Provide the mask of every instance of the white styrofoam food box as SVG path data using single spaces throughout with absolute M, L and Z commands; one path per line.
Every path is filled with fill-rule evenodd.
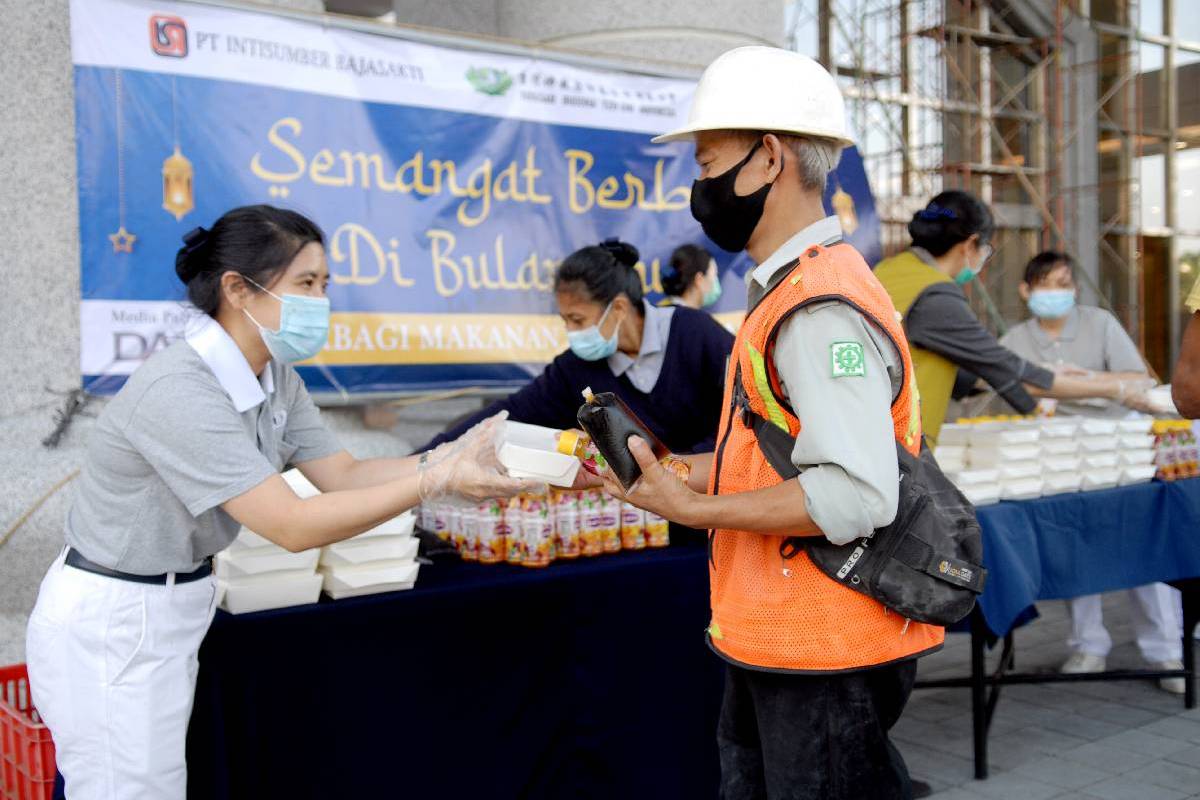
M 1068 471 L 1047 475 L 1044 479 L 1043 495 L 1049 495 L 1080 491 L 1082 483 L 1082 475 L 1077 472 Z
M 959 446 L 969 444 L 970 438 L 970 425 L 954 424 L 944 424 L 940 430 L 937 441 L 939 447 L 946 445 Z
M 999 467 L 999 471 L 1001 482 L 1006 484 L 1013 481 L 1036 478 L 1042 474 L 1042 463 L 1037 461 L 1003 463 Z
M 1125 450 L 1138 450 L 1150 448 L 1152 449 L 1154 445 L 1154 437 L 1150 435 L 1140 434 L 1124 434 L 1118 437 L 1117 444 L 1118 449 Z
M 221 607 L 233 614 L 239 614 L 314 603 L 319 599 L 323 581 L 322 575 L 314 573 L 309 574 L 280 576 L 269 580 L 265 579 L 243 581 L 233 580 L 222 582 Z
M 1143 449 L 1141 450 L 1123 450 L 1119 452 L 1119 463 L 1123 466 L 1140 466 L 1148 464 L 1153 464 L 1155 460 L 1155 450 L 1151 449 Z
M 376 527 L 357 535 L 346 541 L 351 542 L 357 542 L 365 539 L 377 537 L 411 536 L 415 528 L 416 516 L 412 511 L 408 511 L 403 514 Z
M 342 568 L 321 567 L 321 571 L 324 581 L 324 592 L 335 599 L 411 589 L 415 585 L 420 565 L 415 563 L 386 563 L 362 567 Z
M 1091 490 L 1111 488 L 1118 485 L 1120 478 L 1120 470 L 1116 468 L 1096 470 L 1083 473 L 1082 490 Z
M 1085 437 L 1102 436 L 1112 437 L 1118 432 L 1118 421 L 1092 418 L 1085 418 L 1080 421 L 1080 435 Z
M 935 458 L 940 464 L 944 461 L 961 460 L 965 458 L 967 451 L 967 446 L 963 445 L 949 445 L 939 444 L 934 451 Z
M 243 526 L 235 539 L 227 549 L 231 551 L 250 550 L 269 548 L 283 549 L 269 540 Z
M 1041 439 L 1044 441 L 1050 439 L 1074 439 L 1077 435 L 1079 426 L 1077 420 L 1063 419 L 1043 420 L 1041 431 Z
M 1115 452 L 1118 445 L 1118 441 L 1117 437 L 1111 436 L 1087 436 L 1079 439 L 1080 451 L 1083 455 L 1100 453 Z
M 1080 467 L 1082 459 L 1077 455 L 1062 455 L 1054 456 L 1048 455 L 1041 460 L 1045 474 L 1051 474 L 1069 472 L 1077 472 Z
M 973 446 L 968 451 L 968 464 L 973 468 L 982 468 L 995 467 L 1007 463 L 1034 460 L 1040 456 L 1041 452 L 1040 445 L 1036 444 L 1003 445 L 999 446 L 978 448 Z
M 1084 456 L 1081 460 L 1081 468 L 1084 473 L 1089 471 L 1114 469 L 1119 466 L 1119 458 L 1117 454 L 1110 452 Z
M 978 484 L 973 486 L 961 487 L 963 493 L 972 504 L 976 506 L 981 506 L 993 504 L 1000 500 L 1001 489 L 999 484 L 995 483 L 988 484 Z
M 955 473 L 952 479 L 955 484 L 962 488 L 972 486 L 995 484 L 999 483 L 999 473 L 998 469 L 979 469 L 977 470 L 966 470 Z
M 1022 500 L 1040 497 L 1043 492 L 1043 481 L 1039 478 L 1031 478 L 1002 483 L 1000 499 L 1011 500 Z
M 219 576 L 234 579 L 274 573 L 304 573 L 311 574 L 317 565 L 321 553 L 317 548 L 295 553 L 273 547 L 249 550 L 223 551 L 217 555 L 217 567 Z
M 1137 419 L 1123 420 L 1118 421 L 1118 434 L 1125 435 L 1139 434 L 1145 436 L 1151 434 L 1154 420 L 1153 417 L 1142 417 Z
M 972 448 L 980 446 L 994 447 L 1004 445 L 1017 445 L 1036 444 L 1039 440 L 1040 431 L 1036 428 L 993 427 L 987 424 L 979 424 L 971 431 L 970 442 Z
M 1080 450 L 1079 441 L 1073 437 L 1066 439 L 1048 439 L 1041 442 L 1042 452 L 1048 456 L 1072 456 L 1077 454 Z
M 557 487 L 568 488 L 573 484 L 581 464 L 575 456 L 525 447 L 511 442 L 505 442 L 500 446 L 498 457 L 511 477 L 522 479 L 529 479 L 541 481 Z
M 362 542 L 343 542 L 324 548 L 320 556 L 320 565 L 325 566 L 357 566 L 380 561 L 412 561 L 417 555 L 420 541 L 414 537 L 381 537 Z
M 283 472 L 282 476 L 295 493 L 302 499 L 306 499 L 321 494 L 320 490 L 314 485 L 297 469 L 293 469 Z
M 1150 464 L 1145 464 L 1136 466 L 1126 466 L 1121 469 L 1120 481 L 1120 485 L 1127 485 L 1147 482 L 1153 479 L 1157 471 L 1156 465 Z

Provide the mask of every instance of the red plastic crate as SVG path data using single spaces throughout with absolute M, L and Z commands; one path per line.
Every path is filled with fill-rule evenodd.
M 56 772 L 55 749 L 49 730 L 42 722 L 32 702 L 26 665 L 21 664 L 0 668 L 0 797 L 4 800 L 51 800 Z

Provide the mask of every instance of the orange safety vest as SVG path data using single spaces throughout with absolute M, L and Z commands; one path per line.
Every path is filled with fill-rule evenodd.
M 709 645 L 724 658 L 740 666 L 781 671 L 832 672 L 860 669 L 919 656 L 940 648 L 945 635 L 942 627 L 910 621 L 874 600 L 835 582 L 818 570 L 803 550 L 787 559 L 780 551 L 786 537 L 719 528 L 710 534 L 710 570 L 712 622 L 708 631 Z M 919 451 L 921 434 L 919 404 L 907 341 L 890 298 L 857 251 L 846 243 L 826 247 L 814 246 L 798 259 L 789 276 L 779 281 L 749 313 L 736 338 L 725 387 L 725 399 L 708 493 L 729 495 L 777 486 L 783 480 L 766 460 L 739 407 L 735 386 L 740 386 L 753 413 L 797 436 L 802 425 L 784 398 L 772 361 L 777 331 L 790 316 L 805 305 L 833 300 L 849 303 L 888 335 L 904 363 L 903 387 L 891 407 L 896 439 L 915 455 Z

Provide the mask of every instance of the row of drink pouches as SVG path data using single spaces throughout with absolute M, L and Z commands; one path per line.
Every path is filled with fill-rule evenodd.
M 546 494 L 524 495 L 504 501 L 487 501 L 473 507 L 448 504 L 425 504 L 420 508 L 419 526 L 454 544 L 462 559 L 484 563 L 510 563 L 542 568 L 555 560 L 597 556 L 605 553 L 669 546 L 669 523 L 662 517 L 622 503 L 598 490 L 580 492 L 552 490 Z

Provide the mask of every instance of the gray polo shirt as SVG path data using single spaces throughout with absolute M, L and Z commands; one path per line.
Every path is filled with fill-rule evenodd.
M 1078 306 L 1071 311 L 1059 336 L 1052 339 L 1035 319 L 1029 319 L 1011 328 L 1000 341 L 1003 346 L 1032 362 L 1052 367 L 1065 364 L 1096 371 L 1131 372 L 1144 373 L 1146 368 L 1135 344 L 1115 317 L 1103 308 Z M 1128 415 L 1129 410 L 1118 403 L 1104 400 L 1058 401 L 1056 413 L 1117 418 Z
M 255 487 L 290 464 L 299 464 L 340 452 L 337 440 L 325 427 L 299 376 L 291 366 L 271 361 L 261 377 L 255 376 L 237 345 L 219 324 L 205 315 L 190 328 L 185 339 L 148 358 L 104 409 L 88 442 L 86 458 L 66 525 L 66 542 L 97 564 L 138 575 L 191 571 L 232 542 L 241 526 L 219 506 Z
M 632 358 L 619 350 L 608 358 L 607 362 L 614 376 L 626 375 L 635 388 L 645 393 L 651 392 L 656 384 L 661 373 L 673 315 L 675 310 L 673 306 L 657 307 L 643 301 L 644 321 L 642 341 L 637 358 Z
M 894 346 L 870 321 L 846 303 L 831 301 L 810 305 L 781 325 L 772 359 L 789 403 L 803 422 L 791 459 L 800 472 L 798 479 L 804 489 L 808 514 L 828 539 L 839 545 L 870 534 L 893 521 L 898 506 L 899 478 L 891 404 L 901 387 L 904 362 Z M 787 267 L 813 245 L 834 242 L 842 237 L 837 217 L 828 217 L 802 230 L 746 276 L 750 308 L 789 273 Z M 849 342 L 862 345 L 863 366 L 852 375 L 835 376 L 831 363 L 831 347 Z

